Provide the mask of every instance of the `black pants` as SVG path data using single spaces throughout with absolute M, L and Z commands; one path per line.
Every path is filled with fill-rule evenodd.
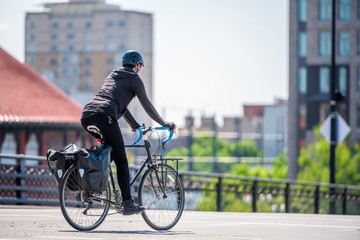
M 105 144 L 113 147 L 111 156 L 116 165 L 117 169 L 117 177 L 123 200 L 128 200 L 131 198 L 130 187 L 130 180 L 128 162 L 126 154 L 125 149 L 123 138 L 120 129 L 116 120 L 102 114 L 95 114 L 90 117 L 81 119 L 81 123 L 83 127 L 87 130 L 87 126 L 91 125 L 95 125 L 101 130 Z M 98 139 L 101 137 L 96 134 L 92 132 L 88 132 L 93 136 Z

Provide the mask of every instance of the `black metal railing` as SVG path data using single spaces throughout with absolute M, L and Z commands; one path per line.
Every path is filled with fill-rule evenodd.
M 210 210 L 224 211 L 227 204 L 226 198 L 230 195 L 236 195 L 230 199 L 235 199 L 250 207 L 251 212 L 263 212 L 269 211 L 269 206 L 278 209 L 271 209 L 271 212 L 316 213 L 328 213 L 330 201 L 335 201 L 338 214 L 360 214 L 360 187 L 347 185 L 341 185 L 318 183 L 300 182 L 292 180 L 285 180 L 265 179 L 248 177 L 230 176 L 222 174 L 203 173 L 193 172 L 181 172 L 181 177 L 187 191 L 196 191 L 209 192 L 208 197 L 215 199 L 216 207 L 211 206 Z M 335 193 L 331 196 L 330 189 L 335 189 Z M 206 197 L 206 193 L 201 195 Z M 205 208 L 199 208 L 200 210 Z
M 189 172 L 179 172 L 186 191 L 186 209 L 226 211 L 271 212 L 316 213 L 328 213 L 330 201 L 335 201 L 336 214 L 360 214 L 360 187 L 345 185 L 340 185 L 317 183 L 300 182 L 289 180 L 280 180 L 233 176 L 229 176 L 224 174 Z M 13 159 L 13 164 L 0 164 L 0 204 L 16 204 L 59 205 L 58 196 L 57 182 L 48 169 L 45 157 L 31 156 L 0 153 L 0 159 Z M 330 194 L 330 189 L 335 189 L 334 194 Z M 33 166 L 28 166 L 29 159 Z M 136 170 L 135 165 L 131 169 Z M 39 161 L 35 165 L 34 161 Z

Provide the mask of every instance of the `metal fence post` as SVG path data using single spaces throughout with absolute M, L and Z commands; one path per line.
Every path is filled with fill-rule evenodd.
M 290 212 L 290 183 L 286 183 L 285 194 L 285 212 L 288 213 Z
M 315 191 L 315 197 L 314 201 L 315 207 L 314 205 L 315 209 L 314 210 L 315 214 L 318 214 L 319 213 L 320 197 L 320 187 L 321 186 L 317 185 Z
M 25 163 L 24 156 L 22 155 L 18 155 L 16 167 L 16 172 L 19 174 L 25 174 Z M 25 179 L 24 179 L 21 177 L 16 177 L 15 183 L 16 181 L 16 186 L 22 187 L 25 186 Z M 21 199 L 25 199 L 25 192 L 22 190 L 16 190 L 16 198 L 20 200 Z
M 222 194 L 223 188 L 222 177 L 218 177 L 218 182 L 216 186 L 217 188 L 217 197 L 216 201 L 217 207 L 217 211 L 221 212 L 222 210 Z
M 252 206 L 253 212 L 257 212 L 257 204 L 258 188 L 258 181 L 256 180 L 254 180 L 252 187 Z
M 343 209 L 342 214 L 346 215 L 347 213 L 347 202 L 348 192 L 348 188 L 345 187 L 344 189 L 343 198 L 343 203 L 342 205 Z

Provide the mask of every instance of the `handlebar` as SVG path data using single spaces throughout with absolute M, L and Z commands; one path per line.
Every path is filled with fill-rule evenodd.
M 133 145 L 135 145 L 140 142 L 143 136 L 144 135 L 148 132 L 153 130 L 170 130 L 168 138 L 162 141 L 162 145 L 164 148 L 164 145 L 172 139 L 174 132 L 174 130 L 172 130 L 168 127 L 150 127 L 144 128 L 146 127 L 141 127 L 136 129 L 139 135 L 137 139 L 133 142 Z

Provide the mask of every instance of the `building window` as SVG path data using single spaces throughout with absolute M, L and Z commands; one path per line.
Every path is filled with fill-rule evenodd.
M 85 60 L 85 64 L 89 65 L 93 62 L 92 61 L 91 57 L 86 57 Z
M 115 55 L 115 60 L 116 64 L 121 64 L 122 60 L 122 54 L 119 54 L 119 53 Z
M 326 21 L 330 21 L 331 19 L 332 4 L 332 0 L 319 0 L 319 20 Z
M 306 57 L 307 46 L 307 42 L 305 41 L 307 41 L 306 32 L 299 32 L 298 38 L 299 37 L 298 54 L 299 57 Z
M 61 73 L 62 71 L 62 75 L 67 75 L 68 73 L 68 68 L 67 67 L 63 67 Z
M 10 154 L 16 154 L 17 152 L 17 145 L 16 141 L 15 134 L 9 133 L 7 133 L 3 142 L 1 149 L 1 153 Z M 16 159 L 10 158 L 1 158 L 1 165 L 9 164 L 10 165 L 16 165 Z
M 92 27 L 92 23 L 90 22 L 86 22 L 85 25 L 86 30 L 87 29 L 91 29 Z
M 112 32 L 108 32 L 106 35 L 107 40 L 112 40 L 114 37 L 114 33 Z
M 52 34 L 51 36 L 51 40 L 55 41 L 56 40 L 58 39 L 58 35 L 56 34 Z
M 27 35 L 27 40 L 30 41 L 34 41 L 35 39 L 35 34 L 33 33 L 31 33 Z
M 36 28 L 36 24 L 33 22 L 29 22 L 28 27 L 30 29 L 35 29 Z
M 349 0 L 339 0 L 339 5 L 340 3 L 339 10 L 339 20 L 344 21 L 348 21 L 350 20 L 351 12 L 351 1 Z
M 27 51 L 28 53 L 32 53 L 36 52 L 36 45 L 32 44 L 28 44 L 30 45 L 27 45 Z
M 298 0 L 298 20 L 301 22 L 306 22 L 307 16 L 307 0 Z
M 357 32 L 357 55 L 360 55 L 360 32 Z
M 85 71 L 85 76 L 91 76 L 92 72 L 90 68 L 87 68 Z
M 114 26 L 114 21 L 112 20 L 108 20 L 106 24 L 106 26 L 111 28 L 112 27 Z
M 108 52 L 112 52 L 116 50 L 115 44 L 111 43 L 109 43 L 106 45 L 106 49 Z
M 91 90 L 92 84 L 92 83 L 91 79 L 86 79 L 85 84 L 84 83 L 85 87 L 86 90 Z
M 68 50 L 67 48 L 68 52 L 72 52 L 75 51 L 75 47 L 72 45 L 68 46 Z
M 75 23 L 73 22 L 69 22 L 68 24 L 68 28 L 71 29 L 75 29 Z
M 55 23 L 52 23 L 51 28 L 54 29 L 58 29 L 59 28 L 59 24 L 57 22 L 53 22 Z
M 299 78 L 298 83 L 299 83 L 298 85 L 299 93 L 304 94 L 306 93 L 307 89 L 307 71 L 306 67 L 300 67 L 298 70 L 298 80 Z
M 119 32 L 118 35 L 118 37 L 120 40 L 125 39 L 126 34 L 124 33 L 126 32 Z
M 358 102 L 357 113 L 357 127 L 360 127 L 360 105 Z
M 119 28 L 120 27 L 124 27 L 125 25 L 125 21 L 124 20 L 120 20 L 118 23 Z
M 330 74 L 329 68 L 327 67 L 321 67 L 319 70 L 319 92 L 322 93 L 329 93 Z
M 75 37 L 75 35 L 71 33 L 67 35 L 67 39 L 69 40 L 73 40 Z
M 345 93 L 347 92 L 347 68 L 345 67 L 340 67 L 339 70 L 339 77 L 338 75 L 339 83 L 339 91 Z
M 31 155 L 36 156 L 40 155 L 40 147 L 35 134 L 31 134 L 29 139 L 27 143 L 26 142 L 25 150 L 25 154 L 27 155 Z M 25 160 L 26 167 L 27 166 L 37 166 L 39 162 L 38 160 Z
M 80 58 L 78 54 L 74 54 L 70 55 L 70 63 L 73 64 L 78 64 L 80 62 Z
M 92 45 L 90 44 L 86 44 L 84 48 L 85 52 L 91 52 L 92 50 Z
M 342 57 L 346 57 L 350 56 L 350 32 L 340 32 L 339 35 L 339 55 Z
M 35 64 L 36 62 L 36 57 L 32 55 L 28 55 L 27 57 L 27 61 L 25 61 L 29 64 Z
M 68 63 L 68 56 L 64 55 L 63 55 L 61 59 L 61 62 L 64 63 Z
M 329 32 L 320 32 L 319 39 L 319 55 L 322 57 L 330 57 L 331 53 L 331 33 Z
M 107 60 L 107 64 L 113 64 L 114 61 L 112 57 L 108 57 Z
M 50 65 L 56 65 L 57 63 L 57 59 L 55 58 L 51 58 L 50 61 Z
M 31 29 L 35 29 L 36 25 L 34 22 L 29 22 L 28 24 L 28 28 Z
M 125 51 L 125 47 L 123 43 L 120 43 L 118 46 L 118 51 L 120 52 L 124 52 Z
M 358 0 L 357 9 L 358 18 L 360 21 L 360 0 Z
M 86 41 L 92 40 L 92 33 L 85 33 L 84 38 Z
M 357 70 L 357 90 L 360 94 L 360 66 Z
M 50 51 L 53 52 L 57 52 L 58 51 L 58 47 L 56 46 L 51 46 L 51 47 Z
M 302 103 L 303 104 L 299 104 L 299 118 L 298 125 L 299 123 L 299 128 L 301 128 L 305 129 L 306 127 L 307 122 L 306 121 L 306 105 Z

